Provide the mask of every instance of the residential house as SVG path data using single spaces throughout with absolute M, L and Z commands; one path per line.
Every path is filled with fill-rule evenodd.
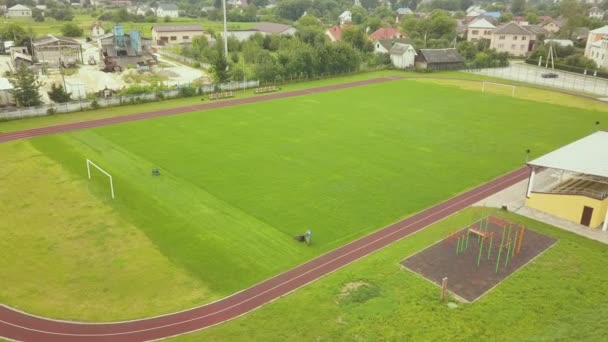
M 415 58 L 417 54 L 413 46 L 409 44 L 395 43 L 389 51 L 390 55 L 390 59 L 392 64 L 395 68 L 401 69 L 405 69 L 414 67 L 415 62 Z
M 491 40 L 492 34 L 496 27 L 485 19 L 479 19 L 470 23 L 467 27 L 467 31 L 466 35 L 469 42 L 473 41 L 477 41 L 483 39 Z
M 100 60 L 104 60 L 104 71 L 118 71 L 123 70 L 126 66 L 149 65 L 156 64 L 156 57 L 150 51 L 152 40 L 148 38 L 141 37 L 140 32 L 135 30 L 125 34 L 123 25 L 115 25 L 110 33 L 105 34 L 98 39 L 98 46 L 100 53 Z
M 590 44 L 589 49 L 588 48 L 589 53 L 587 57 L 593 60 L 599 68 L 608 69 L 608 36 L 602 39 L 594 42 Z
M 341 25 L 345 24 L 353 22 L 352 21 L 352 12 L 347 10 L 340 14 L 338 18 Z
M 399 8 L 395 11 L 397 12 L 395 20 L 396 23 L 400 23 L 402 18 L 406 15 L 413 15 L 414 13 L 412 10 L 407 7 L 403 7 L 405 8 Z
M 83 64 L 83 53 L 80 43 L 73 39 L 56 37 L 52 35 L 48 35 L 45 37 L 39 38 L 32 41 L 32 55 L 36 62 L 45 64 L 52 67 L 57 67 L 69 65 Z
M 578 27 L 573 29 L 572 37 L 570 37 L 580 44 L 584 44 L 587 40 L 590 33 L 590 29 L 586 27 Z
M 561 29 L 562 25 L 558 20 L 553 19 L 549 17 L 549 19 L 544 21 L 540 24 L 544 30 L 545 30 L 551 34 L 555 34 L 556 33 Z
M 585 49 L 585 54 L 584 52 L 585 57 L 591 58 L 591 45 L 596 42 L 604 39 L 608 37 L 608 25 L 597 29 L 589 31 L 589 32 Z
M 0 106 L 4 107 L 9 106 L 15 105 L 15 100 L 13 95 L 12 94 L 13 86 L 7 78 L 1 77 L 0 78 Z
M 605 15 L 605 11 L 597 7 L 592 7 L 589 11 L 589 17 L 593 19 L 603 20 Z
M 407 36 L 396 28 L 392 28 L 388 27 L 390 28 L 380 28 L 371 34 L 370 33 L 369 37 L 372 41 L 376 41 L 384 39 L 406 38 L 405 37 Z
M 536 42 L 536 34 L 529 30 L 513 22 L 510 22 L 495 29 L 492 35 L 490 47 L 500 52 L 505 52 L 512 56 L 521 57 L 525 57 L 533 48 Z
M 154 44 L 162 45 L 192 43 L 194 37 L 204 35 L 204 29 L 199 25 L 183 25 L 161 26 L 156 25 L 152 29 L 152 40 Z
M 102 26 L 98 23 L 95 23 L 91 26 L 90 31 L 91 29 L 90 37 L 94 39 L 95 39 L 105 34 L 105 31 Z
M 327 29 L 324 34 L 329 37 L 330 41 L 335 42 L 341 41 L 343 32 L 347 25 L 337 25 Z
M 446 49 L 420 49 L 415 59 L 415 65 L 418 69 L 441 70 L 455 70 L 464 68 L 464 58 L 458 54 L 457 50 L 453 48 Z
M 160 4 L 156 10 L 156 14 L 157 16 L 162 18 L 166 17 L 175 18 L 179 17 L 179 14 L 177 5 L 173 4 Z
M 479 6 L 477 5 L 473 5 L 475 6 L 470 6 L 466 11 L 466 16 L 469 17 L 476 17 L 482 14 L 486 13 L 486 11 Z
M 398 43 L 403 44 L 408 44 L 413 46 L 413 42 L 411 39 L 407 38 L 395 38 L 393 39 L 387 39 L 379 40 L 374 43 L 374 52 L 380 54 L 385 53 L 389 53 L 391 49 L 394 45 Z
M 18 4 L 8 8 L 8 9 L 6 13 L 6 17 L 11 18 L 31 18 L 32 16 L 32 10 L 29 8 L 25 6 Z
M 501 12 L 495 11 L 491 11 L 493 12 L 486 12 L 479 16 L 487 18 L 493 18 L 494 20 L 498 20 L 501 16 L 502 15 Z

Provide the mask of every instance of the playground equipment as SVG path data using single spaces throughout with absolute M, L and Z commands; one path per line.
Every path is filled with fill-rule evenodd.
M 508 267 L 509 261 L 518 254 L 520 253 L 526 229 L 524 226 L 518 225 L 496 217 L 485 215 L 484 209 L 481 208 L 473 211 L 471 223 L 464 233 L 456 233 L 456 251 L 456 255 L 460 255 L 468 251 L 471 235 L 477 236 L 477 242 L 478 247 L 477 258 L 477 267 L 479 267 L 485 250 L 487 255 L 486 260 L 492 260 L 492 252 L 493 248 L 498 248 L 497 254 L 495 272 L 498 273 L 502 260 L 504 260 L 504 267 Z M 494 235 L 497 229 L 491 230 L 490 226 L 498 227 L 498 231 L 501 236 L 499 244 L 494 245 Z

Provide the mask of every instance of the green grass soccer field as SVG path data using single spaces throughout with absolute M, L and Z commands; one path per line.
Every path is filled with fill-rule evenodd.
M 0 191 L 0 214 L 9 216 L 11 224 L 0 222 L 0 247 L 17 265 L 0 264 L 0 274 L 9 286 L 0 288 L 0 301 L 31 312 L 64 318 L 95 319 L 124 319 L 168 312 L 207 302 L 232 293 L 522 165 L 528 148 L 535 157 L 592 132 L 596 120 L 606 121 L 607 113 L 513 98 L 507 96 L 410 80 L 403 80 L 369 86 L 154 119 L 20 141 L 0 145 L 0 161 L 9 166 L 0 173 L 7 186 Z M 107 177 L 93 169 L 91 182 L 87 180 L 85 159 L 89 158 L 114 176 L 116 199 L 111 201 Z M 313 240 L 311 247 L 298 243 L 292 237 L 311 228 Z M 157 167 L 162 174 L 158 178 L 150 174 Z M 132 305 L 118 307 L 127 298 Z

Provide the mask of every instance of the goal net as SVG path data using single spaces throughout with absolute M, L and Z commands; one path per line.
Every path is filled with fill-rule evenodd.
M 91 174 L 91 167 L 93 167 L 100 171 L 102 173 L 109 178 L 110 190 L 112 199 L 116 198 L 115 197 L 114 189 L 113 184 L 113 180 L 112 175 L 107 172 L 100 167 L 89 159 L 86 159 L 86 161 L 88 178 L 90 181 L 92 177 Z
M 512 85 L 504 84 L 500 83 L 488 82 L 484 81 L 483 83 L 482 81 L 482 93 L 489 92 L 508 95 L 514 97 L 515 95 L 516 86 Z

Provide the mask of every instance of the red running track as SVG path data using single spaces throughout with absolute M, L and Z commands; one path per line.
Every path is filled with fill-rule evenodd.
M 395 76 L 393 77 L 385 77 L 359 81 L 313 88 L 301 90 L 279 93 L 208 103 L 197 105 L 167 109 L 121 116 L 87 121 L 64 124 L 5 133 L 0 133 L 0 143 L 5 142 L 39 136 L 72 131 L 108 125 L 141 120 L 159 117 L 231 106 L 258 102 L 299 96 L 367 85 L 386 82 L 401 79 L 403 77 Z
M 26 341 L 136 341 L 160 339 L 207 328 L 243 315 L 357 260 L 428 226 L 528 177 L 529 171 L 528 167 L 523 167 L 420 212 L 410 217 L 341 247 L 233 295 L 212 303 L 188 310 L 163 316 L 133 321 L 109 323 L 83 323 L 52 320 L 34 316 L 0 305 L 0 336 L 11 339 Z
M 134 321 L 106 323 L 84 323 L 55 320 L 34 316 L 0 304 L 0 337 L 24 341 L 135 341 L 160 339 L 206 328 L 229 320 L 245 314 L 336 270 L 428 226 L 526 178 L 529 172 L 527 168 L 523 167 L 480 186 L 418 213 L 406 219 L 350 243 L 233 295 L 212 303 L 177 313 Z M 208 109 L 302 95 L 394 80 L 399 77 L 383 78 L 270 95 L 233 100 L 97 120 L 40 128 L 10 133 L 0 134 L 0 143 L 15 140 L 106 125 Z

